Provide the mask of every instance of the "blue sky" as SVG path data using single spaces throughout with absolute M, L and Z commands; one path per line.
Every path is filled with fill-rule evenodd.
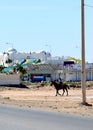
M 76 58 L 80 58 L 81 60 L 81 0 L 0 0 L 0 52 L 4 52 L 5 51 L 9 48 L 13 46 L 19 52 L 30 52 L 42 50 L 49 51 L 52 53 L 52 56 L 72 56 Z M 91 62 L 93 62 L 93 45 L 92 47 L 93 41 L 93 7 L 91 7 L 85 6 L 85 42 L 86 52 L 85 57 L 86 55 L 86 61 Z M 87 4 L 93 6 L 93 0 L 85 0 L 85 4 Z M 10 44 L 5 44 L 8 43 Z

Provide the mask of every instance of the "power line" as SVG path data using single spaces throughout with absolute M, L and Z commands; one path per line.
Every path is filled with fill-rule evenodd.
M 84 5 L 88 7 L 93 8 L 93 6 L 92 5 L 84 4 Z

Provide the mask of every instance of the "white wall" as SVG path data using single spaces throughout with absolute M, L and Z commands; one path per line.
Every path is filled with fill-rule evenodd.
M 19 85 L 20 83 L 20 75 L 18 74 L 10 74 L 12 75 L 8 74 L 10 75 L 4 74 L 0 74 L 0 85 Z

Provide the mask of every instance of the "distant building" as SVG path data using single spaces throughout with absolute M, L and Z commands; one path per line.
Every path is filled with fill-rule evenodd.
M 22 60 L 27 59 L 40 59 L 42 63 L 45 63 L 49 57 L 50 58 L 51 58 L 51 54 L 48 52 L 43 51 L 26 53 L 22 52 L 24 53 L 20 52 L 17 52 L 17 50 L 13 48 L 9 48 L 6 52 L 0 54 L 0 65 L 2 65 L 6 66 L 6 67 L 10 65 L 11 64 L 9 64 L 5 62 L 9 59 L 13 60 L 12 61 L 11 65 L 18 63 L 20 63 Z
M 19 64 L 24 60 L 34 59 L 38 60 L 39 59 L 41 64 L 32 64 L 32 63 L 27 66 L 27 70 L 30 76 L 30 79 L 33 80 L 43 80 L 47 81 L 54 80 L 60 78 L 66 81 L 80 81 L 81 79 L 81 61 L 79 60 L 74 59 L 69 57 L 63 57 L 65 56 L 59 57 L 52 57 L 50 53 L 48 52 L 43 51 L 35 52 L 26 53 L 22 52 L 17 52 L 17 50 L 13 48 L 9 48 L 6 52 L 0 54 L 0 65 L 4 65 L 5 67 L 19 63 Z M 91 63 L 86 63 L 86 80 L 93 80 L 93 64 Z M 8 61 L 13 61 L 10 63 L 6 62 Z M 75 61 L 73 59 L 77 60 Z

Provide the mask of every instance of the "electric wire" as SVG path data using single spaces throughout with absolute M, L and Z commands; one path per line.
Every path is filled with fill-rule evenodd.
M 83 5 L 91 8 L 93 8 L 93 6 L 91 5 L 85 4 Z

